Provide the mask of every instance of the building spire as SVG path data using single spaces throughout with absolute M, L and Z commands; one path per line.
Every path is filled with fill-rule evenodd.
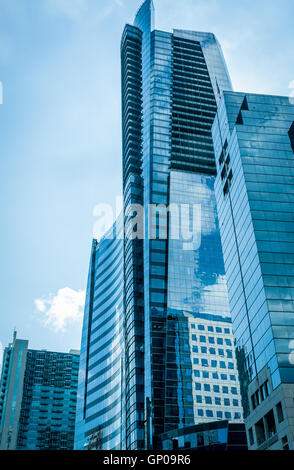
M 155 12 L 153 0 L 145 0 L 140 7 L 136 15 L 134 22 L 134 26 L 136 26 L 144 32 L 151 31 L 154 29 L 155 25 Z

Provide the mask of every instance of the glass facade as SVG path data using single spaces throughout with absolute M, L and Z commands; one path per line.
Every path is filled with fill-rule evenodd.
M 144 204 L 145 223 L 144 236 L 124 241 L 124 299 L 126 334 L 126 449 L 139 449 L 159 446 L 160 434 L 179 427 L 224 417 L 233 420 L 242 420 L 237 374 L 220 241 L 213 188 L 216 172 L 211 130 L 221 89 L 231 90 L 231 84 L 220 47 L 213 34 L 175 30 L 171 33 L 154 30 L 154 9 L 152 0 L 146 0 L 138 12 L 133 26 L 127 25 L 124 31 L 121 45 L 122 73 L 123 161 L 123 179 L 125 218 L 126 225 L 133 215 L 128 212 L 129 203 Z M 187 252 L 169 236 L 165 238 L 157 206 L 172 204 L 200 205 L 203 235 L 200 247 L 190 246 Z M 205 328 L 207 341 L 217 341 L 213 324 L 219 329 L 228 347 L 204 350 L 205 345 L 196 353 L 196 343 L 192 337 L 192 327 Z M 185 291 L 180 292 L 179 285 L 184 285 Z M 178 273 L 184 274 L 179 282 Z M 202 403 L 196 401 L 201 396 Z
M 28 349 L 23 387 L 23 393 L 19 425 L 17 450 L 71 450 L 74 446 L 74 435 L 79 361 L 79 354 L 74 354 L 29 350 Z
M 169 451 L 190 450 L 188 449 L 201 451 L 205 450 L 212 451 L 223 451 L 227 450 L 242 451 L 247 451 L 247 444 L 245 428 L 244 424 L 230 423 L 227 421 L 217 421 L 189 427 L 165 433 L 162 437 L 162 449 Z
M 87 291 L 82 338 L 82 345 L 80 361 L 78 395 L 75 437 L 75 450 L 89 449 L 118 450 L 124 448 L 124 429 L 123 425 L 124 401 L 123 371 L 124 361 L 123 300 L 123 249 L 122 222 L 120 218 L 100 242 L 93 241 Z
M 293 288 L 294 246 L 294 191 L 294 162 L 291 135 L 294 119 L 294 107 L 286 97 L 224 92 L 213 127 L 213 138 L 218 171 L 216 182 L 216 194 L 234 330 L 237 341 L 237 357 L 239 365 L 243 404 L 251 446 L 256 449 L 261 445 L 283 448 L 282 438 L 286 439 L 288 445 L 293 449 L 293 408 L 289 406 L 288 396 L 293 396 L 294 368 L 291 359 L 291 342 L 294 338 L 294 292 Z M 276 444 L 268 443 L 271 439 L 276 439 Z
M 194 205 L 197 209 L 197 225 L 198 231 L 196 240 L 189 242 L 181 237 L 176 240 L 169 240 L 168 257 L 168 286 L 166 340 L 167 344 L 166 367 L 166 405 L 170 428 L 187 426 L 219 419 L 224 419 L 242 421 L 242 410 L 235 352 L 223 259 L 214 191 L 215 178 L 206 174 L 171 171 L 170 178 L 170 203 Z M 192 227 L 192 209 L 188 215 L 187 225 Z
M 33 350 L 28 349 L 28 341 L 15 339 L 5 350 L 1 382 L 0 416 L 1 450 L 68 450 L 73 449 L 75 420 L 79 356 L 78 352 L 62 353 Z

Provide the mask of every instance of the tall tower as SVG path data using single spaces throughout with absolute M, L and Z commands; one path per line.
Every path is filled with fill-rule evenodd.
M 74 441 L 74 430 L 79 360 L 79 351 L 71 351 L 67 353 L 51 352 L 43 350 L 34 350 L 28 349 L 28 341 L 16 338 L 15 331 L 12 344 L 5 348 L 0 386 L 0 450 L 68 450 L 73 449 Z
M 124 386 L 123 379 L 124 355 L 123 348 L 124 344 L 123 315 L 123 251 L 122 218 L 119 218 L 112 228 L 105 235 L 100 241 L 93 240 L 87 288 L 82 337 L 82 343 L 79 370 L 79 377 L 75 437 L 75 450 L 120 450 L 125 448 L 124 439 L 125 434 L 124 425 Z
M 16 333 L 14 330 L 13 341 L 5 348 L 4 353 L 0 387 L 0 450 L 12 450 L 17 448 L 18 432 L 21 410 L 21 406 L 23 394 L 23 388 L 26 365 L 28 349 L 28 340 L 21 340 L 16 338 Z
M 221 228 L 221 234 L 229 291 L 234 332 L 237 342 L 238 360 L 245 421 L 250 449 L 294 449 L 294 410 L 293 406 L 294 386 L 294 228 L 294 107 L 287 97 L 242 93 L 224 92 L 213 127 L 213 136 L 218 173 L 216 181 L 216 195 Z
M 130 209 L 130 204 L 144 205 L 144 227 L 135 239 L 124 238 L 124 285 L 126 416 L 126 448 L 131 449 L 158 447 L 160 435 L 173 429 L 219 419 L 242 422 L 242 410 L 225 275 L 214 191 L 216 171 L 211 129 L 222 90 L 232 90 L 231 84 L 220 46 L 212 33 L 175 30 L 171 33 L 154 30 L 154 8 L 152 0 L 146 0 L 138 11 L 133 25 L 126 25 L 121 42 L 122 81 L 123 175 L 124 209 L 127 234 L 128 223 L 139 209 Z M 171 233 L 177 224 L 172 222 L 171 205 L 179 210 L 180 225 L 188 228 L 195 223 L 197 236 L 190 238 L 180 231 L 179 237 L 173 237 Z

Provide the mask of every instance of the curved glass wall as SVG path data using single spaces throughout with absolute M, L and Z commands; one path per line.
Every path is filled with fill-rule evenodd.
M 100 242 L 93 241 L 86 299 L 80 364 L 75 445 L 75 449 L 91 449 L 118 450 L 124 448 L 124 408 L 123 404 L 124 396 L 123 377 L 124 342 L 123 321 L 123 248 L 122 223 L 121 218 Z M 108 238 L 112 233 L 114 238 Z

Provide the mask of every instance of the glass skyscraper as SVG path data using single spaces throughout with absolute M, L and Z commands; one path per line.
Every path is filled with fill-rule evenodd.
M 123 180 L 125 214 L 128 223 L 128 204 L 144 204 L 145 226 L 143 236 L 135 240 L 126 239 L 124 243 L 124 298 L 126 338 L 126 445 L 129 450 L 160 445 L 158 436 L 172 429 L 219 419 L 242 420 L 242 413 L 225 276 L 214 192 L 214 180 L 216 172 L 211 130 L 221 90 L 232 90 L 231 84 L 220 47 L 213 34 L 175 30 L 171 33 L 154 30 L 154 9 L 152 0 L 146 0 L 138 11 L 133 26 L 127 25 L 123 34 L 121 47 L 122 63 Z M 198 207 L 199 240 L 193 243 L 181 235 L 176 239 L 170 236 L 170 224 L 163 225 L 168 218 L 158 205 L 179 207 L 181 220 L 190 226 L 192 205 Z M 188 212 L 183 212 L 181 205 L 188 205 Z
M 124 361 L 123 300 L 123 246 L 122 217 L 111 229 L 100 242 L 93 240 L 87 290 L 82 339 L 82 345 L 80 359 L 79 378 L 75 440 L 75 449 L 104 449 L 119 450 L 124 448 L 124 398 L 123 373 Z
M 237 358 L 239 369 L 243 404 L 250 449 L 294 449 L 294 409 L 293 405 L 294 389 L 294 189 L 294 107 L 286 97 L 224 92 L 213 127 L 213 137 L 218 173 L 216 181 L 216 195 L 234 331 L 237 342 Z
M 16 339 L 16 334 L 13 341 L 5 350 L 4 354 L 0 388 L 0 450 L 73 450 L 79 359 L 79 353 L 75 351 L 64 353 L 28 349 L 28 341 Z
M 218 420 L 242 423 L 243 419 L 240 390 L 214 191 L 216 170 L 211 130 L 221 90 L 232 90 L 231 83 L 220 47 L 214 34 L 176 30 L 172 33 L 154 30 L 154 2 L 146 0 L 138 11 L 133 25 L 125 25 L 121 43 L 124 222 L 119 232 L 123 236 L 112 239 L 113 230 L 98 242 L 94 241 L 91 257 L 82 341 L 76 436 L 76 448 L 127 449 L 162 448 L 161 435 L 174 430 Z M 139 212 L 145 223 L 134 222 Z M 136 234 L 130 237 L 133 228 Z

